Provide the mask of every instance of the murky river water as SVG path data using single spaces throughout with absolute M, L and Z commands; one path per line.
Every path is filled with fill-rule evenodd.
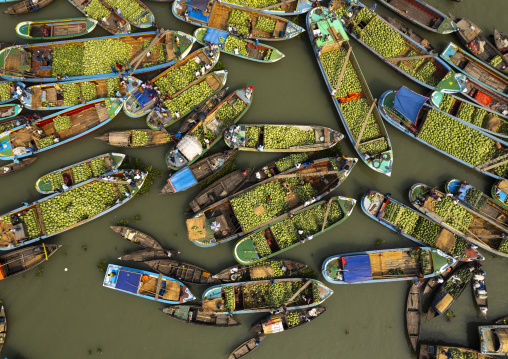
M 88 224 L 53 238 L 47 242 L 63 244 L 62 248 L 45 264 L 43 276 L 35 276 L 37 269 L 0 283 L 0 296 L 7 308 L 9 330 L 3 356 L 10 358 L 65 359 L 98 357 L 101 350 L 103 358 L 224 358 L 239 344 L 252 336 L 247 330 L 260 316 L 246 315 L 237 317 L 243 324 L 235 329 L 203 328 L 172 320 L 157 310 L 161 304 L 104 288 L 102 284 L 103 275 L 96 266 L 101 259 L 116 263 L 125 250 L 136 250 L 135 246 L 128 244 L 108 228 L 121 219 L 141 215 L 143 221 L 132 225 L 154 236 L 166 247 L 181 250 L 181 259 L 208 268 L 212 273 L 234 264 L 231 243 L 207 249 L 196 247 L 186 239 L 184 209 L 197 190 L 166 197 L 156 195 L 165 179 L 159 179 L 149 195 L 137 198 L 119 209 Z M 335 294 L 325 302 L 328 312 L 310 325 L 288 332 L 268 337 L 250 358 L 359 358 L 398 359 L 414 357 L 405 331 L 404 310 L 409 282 L 334 286 Z M 306 34 L 301 38 L 275 44 L 287 57 L 276 64 L 258 64 L 221 54 L 229 72 L 228 86 L 231 90 L 250 85 L 255 87 L 253 105 L 242 121 L 246 123 L 309 123 L 342 129 L 311 50 Z M 394 170 L 391 178 L 378 174 L 360 162 L 345 183 L 333 193 L 359 199 L 368 188 L 391 192 L 393 197 L 408 203 L 407 193 L 412 184 L 420 182 L 438 186 L 451 177 L 466 179 L 475 186 L 489 192 L 493 181 L 419 144 L 387 124 L 394 151 Z M 382 249 L 416 245 L 369 219 L 358 206 L 346 223 L 305 245 L 286 253 L 283 257 L 307 263 L 315 270 L 319 270 L 323 259 L 332 254 L 375 249 L 375 240 L 383 239 Z M 94 139 L 95 133 L 51 152 L 43 153 L 34 164 L 21 172 L 1 179 L 0 214 L 17 207 L 22 201 L 41 198 L 34 188 L 34 181 L 44 173 L 114 149 Z M 451 309 L 456 316 L 450 321 L 440 317 L 422 325 L 422 340 L 479 348 L 477 326 L 488 322 L 477 315 L 469 287 Z M 487 33 L 492 33 L 494 25 L 507 33 L 506 0 L 452 2 L 448 0 L 427 0 L 434 6 L 458 16 L 468 16 Z M 398 88 L 402 84 L 422 93 L 426 91 L 392 70 L 352 40 L 354 50 L 374 96 L 379 97 L 385 90 Z M 496 258 L 485 251 L 490 320 L 507 314 L 507 259 Z M 13 30 L 17 22 L 32 19 L 50 19 L 82 16 L 66 0 L 58 0 L 37 14 L 17 17 L 1 15 L 1 41 L 20 41 Z M 174 19 L 168 4 L 147 2 L 161 27 L 193 33 L 194 27 Z M 139 157 L 161 169 L 165 168 L 163 156 L 168 149 L 160 147 L 151 149 L 129 150 L 126 154 Z M 143 128 L 144 120 L 130 118 L 121 114 L 96 134 L 116 129 Z M 269 154 L 241 153 L 237 160 L 238 166 L 260 165 L 277 157 Z M 449 41 L 457 42 L 454 35 L 437 35 L 418 30 L 439 50 Z M 350 142 L 346 139 L 342 141 L 345 154 L 356 156 Z M 380 5 L 376 10 L 383 15 L 396 16 Z M 197 296 L 201 296 L 202 288 L 190 286 Z M 101 29 L 96 29 L 93 36 L 108 35 Z

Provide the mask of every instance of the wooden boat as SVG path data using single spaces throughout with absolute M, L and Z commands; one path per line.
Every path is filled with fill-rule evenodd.
M 495 182 L 491 189 L 491 193 L 492 197 L 497 204 L 506 209 L 508 209 L 508 181 L 504 180 L 500 180 L 500 181 Z
M 448 34 L 458 30 L 457 26 L 450 18 L 440 11 L 421 0 L 380 0 L 379 2 L 402 17 L 428 31 L 429 31 L 441 34 Z
M 481 344 L 481 353 L 486 355 L 503 356 L 508 356 L 508 325 L 488 325 L 484 326 L 478 326 Z
M 418 94 L 403 86 L 396 91 L 386 91 L 381 97 L 379 103 L 379 109 L 383 118 L 393 126 L 416 140 L 470 168 L 494 178 L 501 179 L 508 176 L 500 166 L 504 164 L 505 154 L 502 146 L 508 146 L 508 142 L 503 141 L 494 136 L 479 130 L 471 124 L 465 121 L 459 121 L 453 117 L 427 104 L 428 98 Z M 442 128 L 454 128 L 453 135 L 445 137 L 441 136 L 438 142 L 429 131 L 442 131 Z M 474 144 L 465 140 L 465 136 L 454 136 L 458 131 L 475 136 L 478 142 Z M 460 158 L 448 151 L 452 142 L 462 150 Z M 466 154 L 475 153 L 474 160 Z M 445 118 L 437 113 L 446 114 Z M 497 149 L 497 144 L 501 145 L 501 149 Z
M 131 129 L 133 130 L 117 131 L 108 132 L 95 138 L 102 141 L 107 144 L 117 147 L 138 148 L 144 148 L 160 146 L 171 142 L 171 136 L 169 133 L 157 130 L 145 129 Z
M 260 337 L 252 338 L 243 343 L 234 350 L 233 351 L 228 357 L 228 359 L 237 359 L 241 358 L 250 353 L 259 346 L 266 336 L 262 336 Z
M 203 294 L 203 307 L 212 312 L 218 314 L 224 314 L 231 313 L 235 314 L 248 313 L 256 313 L 269 312 L 284 305 L 288 310 L 305 309 L 319 305 L 332 295 L 333 291 L 322 283 L 313 279 L 291 278 L 287 279 L 278 279 L 222 284 L 208 288 Z M 270 297 L 269 292 L 270 288 L 279 288 L 286 291 L 286 294 L 292 294 L 291 298 L 286 299 L 280 298 L 275 299 Z
M 470 55 L 451 41 L 441 53 L 440 57 L 456 70 L 468 76 L 468 78 L 472 78 L 482 85 L 502 96 L 508 98 L 508 73 L 503 73 L 495 69 L 478 59 Z
M 508 324 L 508 317 L 503 317 L 495 321 L 495 324 L 501 325 L 502 324 L 506 324 L 504 325 Z
M 34 122 L 28 126 L 19 126 L 0 135 L 0 160 L 9 160 L 26 157 L 63 145 L 88 134 L 110 122 L 119 112 L 122 106 L 121 100 L 113 98 L 91 101 L 84 105 L 75 106 L 50 115 Z M 64 121 L 66 129 L 59 129 L 59 125 L 55 126 L 60 121 Z M 67 121 L 67 118 L 70 122 L 70 127 Z
M 121 206 L 130 200 L 139 190 L 143 184 L 147 174 L 146 172 L 140 172 L 138 180 L 128 171 L 120 171 L 104 179 L 91 179 L 80 184 L 64 193 L 57 193 L 45 197 L 32 203 L 10 211 L 0 217 L 0 250 L 9 250 L 30 244 L 39 240 L 53 236 L 89 222 Z M 81 201 L 71 201 L 75 196 L 79 196 Z M 100 189 L 102 202 L 97 194 Z M 83 203 L 94 203 L 83 207 Z M 61 205 L 62 201 L 66 201 L 66 206 Z M 130 180 L 132 184 L 128 185 Z
M 322 267 L 322 274 L 327 281 L 333 284 L 352 284 L 386 282 L 392 281 L 413 280 L 413 281 L 436 276 L 448 269 L 456 260 L 438 249 L 430 247 L 420 247 L 416 248 L 407 248 L 367 251 L 331 256 L 324 260 Z
M 166 104 L 158 109 L 152 110 L 147 117 L 146 123 L 149 128 L 157 130 L 163 127 L 167 127 L 177 122 L 203 103 L 208 98 L 216 94 L 224 87 L 227 80 L 227 69 L 210 73 L 201 79 L 172 99 L 176 104 L 177 102 L 178 109 L 180 101 L 178 100 L 181 96 L 184 100 L 190 96 L 194 96 L 194 101 L 188 105 L 181 112 L 171 112 L 166 106 L 169 102 L 171 105 L 171 100 L 166 101 Z M 193 88 L 201 88 L 201 85 L 207 84 L 210 92 L 207 94 L 202 93 L 200 97 L 197 97 Z
M 192 36 L 178 31 L 166 31 L 160 34 L 156 32 L 145 32 L 133 34 L 58 41 L 14 46 L 0 50 L 0 75 L 7 80 L 41 83 L 63 81 L 95 80 L 118 76 L 124 73 L 130 75 L 143 74 L 164 69 L 185 56 L 189 53 L 195 40 Z M 113 68 L 106 68 L 102 66 L 85 71 L 85 64 L 92 60 L 111 55 L 107 53 L 111 45 L 110 41 L 115 41 L 119 45 L 129 49 L 130 61 L 125 65 L 125 59 L 115 59 L 128 67 L 121 72 Z M 54 73 L 55 63 L 58 64 L 68 51 L 76 51 L 76 48 L 70 46 L 84 47 L 83 57 L 77 57 L 73 59 L 72 65 L 60 66 L 58 71 Z M 165 58 L 159 57 L 163 53 Z M 148 42 L 148 47 L 144 47 Z
M 476 350 L 466 348 L 437 345 L 420 344 L 420 350 L 418 359 L 445 359 L 449 358 L 449 355 L 453 355 L 455 353 L 461 353 L 456 355 L 461 355 L 465 358 L 486 359 L 495 359 L 495 357 L 482 354 Z
M 62 245 L 50 244 L 41 244 L 19 249 L 0 256 L 0 280 L 12 277 L 33 269 L 45 261 L 59 249 Z M 0 339 L 0 344 L 4 344 L 3 343 Z M 0 333 L 0 338 L 2 334 Z
M 182 283 L 172 278 L 146 271 L 115 265 L 109 263 L 103 283 L 104 287 L 110 288 L 144 298 L 169 304 L 181 304 L 196 299 L 189 289 Z
M 37 11 L 53 2 L 55 0 L 38 0 L 36 3 L 32 0 L 23 0 L 11 6 L 4 11 L 4 14 L 15 15 L 25 14 L 32 12 Z
M 160 310 L 170 317 L 182 322 L 211 327 L 231 327 L 240 325 L 241 323 L 236 320 L 231 316 L 227 314 L 213 314 L 209 313 L 199 306 L 189 305 L 181 305 L 177 306 L 171 306 Z
M 438 57 L 438 54 L 432 53 L 399 30 L 363 4 L 358 1 L 345 4 L 341 2 L 333 2 L 333 7 L 336 12 L 341 14 L 341 18 L 346 22 L 344 28 L 348 35 L 356 40 L 386 64 L 403 75 L 423 86 L 430 89 L 434 89 L 451 72 L 453 74 L 451 67 Z M 391 41 L 390 46 L 394 48 L 391 52 L 385 53 L 385 56 L 369 45 L 370 41 L 366 41 L 362 39 L 365 35 L 365 29 L 375 21 L 380 21 L 388 29 L 385 33 L 387 39 Z M 356 19 L 361 9 L 367 10 L 371 14 L 370 19 Z M 399 53 L 395 53 L 395 50 L 404 47 Z M 357 24 L 355 23 L 359 20 L 362 20 Z M 347 14 L 352 14 L 351 18 Z
M 137 245 L 142 248 L 163 250 L 163 247 L 159 243 L 159 242 L 150 236 L 140 231 L 124 226 L 109 226 L 113 231 L 122 237 L 126 239 L 132 243 Z
M 37 158 L 38 157 L 30 157 L 32 158 L 27 158 L 23 159 L 18 163 L 13 162 L 6 165 L 3 165 L 0 169 L 0 177 L 6 175 L 13 173 L 25 168 L 26 167 L 33 163 Z
M 108 4 L 104 1 L 97 1 L 95 6 L 100 7 L 103 13 L 108 13 L 108 15 L 101 18 L 95 18 L 89 14 L 87 7 L 95 0 L 68 0 L 72 5 L 88 17 L 92 18 L 97 21 L 98 25 L 104 29 L 112 34 L 116 35 L 131 34 L 131 25 L 128 20 L 124 17 L 120 15 Z M 93 11 L 92 14 L 96 14 Z
M 32 122 L 34 117 L 30 116 L 22 116 L 18 115 L 7 119 L 1 120 L 0 121 L 0 134 L 16 127 L 27 124 L 31 123 Z M 27 118 L 30 117 L 30 119 Z
M 224 138 L 226 144 L 231 148 L 236 148 L 239 150 L 265 152 L 303 152 L 324 150 L 335 146 L 344 136 L 339 132 L 330 128 L 320 126 L 302 125 L 287 125 L 279 124 L 275 125 L 261 124 L 249 124 L 245 125 L 233 126 L 225 130 L 226 134 Z
M 487 318 L 488 306 L 488 302 L 487 289 L 485 283 L 485 277 L 486 273 L 481 269 L 481 265 L 478 265 L 476 269 L 473 271 L 472 286 L 473 295 L 477 308 L 486 320 Z
M 226 138 L 229 129 L 241 119 L 251 106 L 253 97 L 253 87 L 249 86 L 238 90 L 229 95 L 211 111 L 207 115 L 204 120 L 200 121 L 179 140 L 166 155 L 166 163 L 171 170 L 178 170 L 181 168 L 192 164 L 208 152 L 222 137 L 226 132 Z
M 22 105 L 15 104 L 3 104 L 5 105 L 0 105 L 0 120 L 3 119 L 7 119 L 16 116 L 22 111 L 23 107 Z
M 107 78 L 89 81 L 64 82 L 35 85 L 27 88 L 20 100 L 23 105 L 28 109 L 33 110 L 47 110 L 51 111 L 60 110 L 84 103 L 93 100 L 105 99 L 112 97 L 124 98 L 132 92 L 140 82 L 137 78 L 129 76 L 124 79 L 118 78 Z M 117 91 L 109 90 L 116 87 Z
M 250 332 L 258 334 L 271 334 L 278 333 L 299 327 L 310 322 L 318 317 L 326 311 L 326 307 L 315 307 L 311 309 L 303 309 L 293 310 L 276 314 L 272 314 L 260 320 L 250 328 Z
M 249 168 L 237 170 L 219 179 L 204 189 L 192 199 L 185 213 L 197 213 L 203 209 L 208 207 L 214 203 L 227 197 L 233 194 L 249 180 L 254 170 L 253 166 Z
M 417 348 L 419 340 L 421 327 L 421 312 L 422 308 L 421 303 L 421 296 L 418 282 L 414 282 L 409 291 L 407 300 L 406 309 L 406 329 L 408 333 L 409 338 L 414 351 L 417 352 Z
M 149 7 L 144 4 L 141 0 L 133 0 L 129 1 L 129 4 L 122 4 L 115 1 L 107 0 L 101 0 L 101 3 L 105 6 L 113 10 L 124 19 L 128 21 L 130 24 L 132 26 L 143 29 L 155 26 L 155 18 Z M 81 0 L 71 0 L 74 2 L 78 2 Z M 114 5 L 120 4 L 121 5 L 118 7 Z
M 289 260 L 267 260 L 260 263 L 252 265 L 235 265 L 225 269 L 214 275 L 213 277 L 219 279 L 221 283 L 227 283 L 247 281 L 252 281 L 264 279 L 281 278 L 287 277 L 285 278 L 294 277 L 297 273 L 309 267 L 307 265 Z
M 168 178 L 167 182 L 159 193 L 160 194 L 169 194 L 183 191 L 196 185 L 205 180 L 223 168 L 236 157 L 236 150 L 229 150 L 222 153 L 217 153 L 204 158 L 174 173 Z
M 177 62 L 149 82 L 160 87 L 161 94 L 159 96 L 154 88 L 149 88 L 143 87 L 141 83 L 127 99 L 125 102 L 124 111 L 129 117 L 137 118 L 147 114 L 154 108 L 158 97 L 165 99 L 169 99 L 173 98 L 203 78 L 216 64 L 219 58 L 219 52 L 212 52 L 206 47 L 195 51 Z M 192 65 L 196 66 L 196 71 L 201 68 L 198 78 L 192 69 Z M 183 76 L 184 74 L 189 76 L 189 78 Z
M 387 194 L 385 195 L 375 191 L 369 191 L 363 197 L 361 203 L 362 210 L 370 217 L 383 225 L 407 238 L 424 246 L 432 246 L 440 250 L 449 255 L 455 256 L 462 261 L 483 260 L 484 258 L 476 249 L 472 248 L 469 242 L 457 236 L 464 236 L 464 234 L 452 227 L 445 227 L 441 222 L 436 222 L 434 218 L 426 216 L 396 200 Z M 403 214 L 410 218 L 417 218 L 415 224 L 412 228 L 399 222 Z
M 357 161 L 356 158 L 337 159 L 323 158 L 312 162 L 308 162 L 305 166 L 295 167 L 283 173 L 257 183 L 222 200 L 203 210 L 186 221 L 188 239 L 195 245 L 202 247 L 210 247 L 243 237 L 266 226 L 269 226 L 289 217 L 289 215 L 311 204 L 315 202 L 335 189 L 347 178 Z M 250 204 L 245 208 L 241 207 L 248 196 L 257 196 L 259 204 L 253 209 Z M 302 197 L 297 196 L 305 188 L 306 193 L 312 193 L 313 197 L 301 195 Z M 273 203 L 271 196 L 261 195 L 266 189 L 275 199 Z
M 494 35 L 495 45 L 498 50 L 503 54 L 503 59 L 507 59 L 506 53 L 508 50 L 508 36 L 504 33 L 494 28 Z
M 233 251 L 235 259 L 238 263 L 245 265 L 257 263 L 266 259 L 270 258 L 307 242 L 344 222 L 350 216 L 356 203 L 356 200 L 344 197 L 332 197 L 328 200 L 324 200 L 316 202 L 297 211 L 292 211 L 291 219 L 285 217 L 276 221 L 271 221 L 266 225 L 254 231 L 237 242 Z
M 195 265 L 171 259 L 167 259 L 167 257 L 164 259 L 145 261 L 145 263 L 158 273 L 175 278 L 181 281 L 196 284 L 215 284 L 222 283 L 217 279 L 212 277 L 211 273 L 207 270 Z
M 4 306 L 2 304 L 0 311 L 0 353 L 5 343 L 5 340 L 7 332 L 7 324 Z
M 491 66 L 504 73 L 508 73 L 508 60 L 502 57 L 501 52 L 482 34 L 482 30 L 468 19 L 463 17 L 460 21 L 455 21 L 458 28 L 456 34 L 460 41 L 468 51 L 485 63 L 487 63 Z
M 474 269 L 470 262 L 455 269 L 450 277 L 439 287 L 438 291 L 434 296 L 426 317 L 427 321 L 428 321 L 438 315 L 444 314 L 448 310 L 455 300 L 457 300 L 469 283 L 473 275 L 472 273 Z
M 121 165 L 126 156 L 125 154 L 117 153 L 106 153 L 74 164 L 51 172 L 39 178 L 36 182 L 35 187 L 38 192 L 42 194 L 49 194 L 57 192 L 63 188 L 66 190 L 74 186 L 91 178 L 105 176 L 117 172 L 117 168 Z
M 390 177 L 393 163 L 393 153 L 389 137 L 376 105 L 377 99 L 374 99 L 353 52 L 341 23 L 334 13 L 323 7 L 319 7 L 310 11 L 307 16 L 307 30 L 320 69 L 342 123 L 359 157 L 372 169 Z M 359 85 L 352 88 L 346 81 L 342 82 L 344 75 Z M 357 98 L 350 100 L 350 93 L 354 94 Z M 327 67 L 323 66 L 323 61 L 331 63 Z
M 465 85 L 465 91 L 463 91 L 462 95 L 469 100 L 485 108 L 494 112 L 502 114 L 504 116 L 508 116 L 508 101 L 506 97 L 492 90 L 475 79 L 466 75 L 462 74 L 466 80 Z
M 93 31 L 97 25 L 97 21 L 90 18 L 73 18 L 57 20 L 29 21 L 19 22 L 16 27 L 16 32 L 19 37 L 27 39 L 40 40 L 51 40 L 71 38 L 85 35 Z
M 154 260 L 164 259 L 175 256 L 181 252 L 174 250 L 156 249 L 146 248 L 141 250 L 140 250 L 126 254 L 118 258 L 118 259 L 126 261 L 131 261 L 142 262 Z
M 477 128 L 482 131 L 505 139 L 508 138 L 508 116 L 506 116 L 496 112 L 490 112 L 482 105 L 461 98 L 452 94 L 446 94 L 435 90 L 429 97 L 430 104 L 439 109 L 447 113 L 459 121 L 464 122 L 468 122 Z
M 278 61 L 285 57 L 283 53 L 271 46 L 259 43 L 256 45 L 255 41 L 240 38 L 239 36 L 235 36 L 225 31 L 209 28 L 197 28 L 193 35 L 196 38 L 197 42 L 203 45 L 208 44 L 217 45 L 222 52 L 245 59 L 261 63 L 273 63 Z M 233 50 L 236 48 L 238 49 L 238 54 Z
M 386 20 L 395 28 L 409 37 L 415 42 L 430 52 L 433 52 L 434 50 L 433 46 L 424 37 L 419 34 L 415 32 L 408 26 L 403 23 L 397 19 L 390 17 L 386 17 Z
M 435 288 L 439 286 L 438 285 L 449 277 L 455 268 L 457 266 L 462 262 L 458 261 L 457 261 L 448 268 L 448 269 L 437 276 L 430 278 L 427 282 L 424 288 L 423 295 L 427 295 L 435 290 Z
M 308 1 L 298 0 L 283 1 L 277 0 L 273 0 L 265 2 L 253 2 L 242 0 L 228 0 L 223 2 L 239 6 L 246 9 L 256 10 L 264 13 L 281 16 L 294 16 L 305 13 L 311 10 L 312 6 L 312 2 Z
M 228 26 L 231 27 L 229 19 L 233 11 L 245 13 L 250 18 L 248 22 L 241 24 L 236 24 L 238 29 L 235 35 L 240 34 L 248 35 L 252 34 L 251 39 L 257 39 L 263 41 L 277 41 L 290 39 L 305 31 L 304 29 L 292 22 L 284 18 L 246 8 L 239 6 L 213 0 L 206 1 L 192 0 L 175 0 L 172 6 L 173 15 L 180 20 L 184 21 L 199 27 L 207 27 L 230 32 Z M 263 21 L 258 25 L 261 18 L 266 19 L 263 25 Z M 269 23 L 270 28 L 269 30 L 265 22 Z M 260 28 L 255 27 L 260 26 Z
M 409 194 L 409 198 L 414 207 L 452 231 L 460 232 L 462 236 L 472 243 L 498 255 L 508 257 L 508 237 L 508 229 L 496 221 L 473 210 L 457 201 L 457 203 L 443 193 L 420 183 L 418 183 L 412 186 Z M 433 193 L 434 197 L 430 197 Z M 507 235 L 507 239 L 503 238 Z
M 498 224 L 503 226 L 508 230 L 508 209 L 499 205 L 491 198 L 476 188 L 467 183 L 467 182 L 456 179 L 452 179 L 445 183 L 445 192 L 451 194 L 464 205 L 485 217 L 486 217 Z

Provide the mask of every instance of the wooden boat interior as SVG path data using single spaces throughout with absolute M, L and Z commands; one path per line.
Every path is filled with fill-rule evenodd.
M 101 18 L 97 23 L 109 32 L 113 34 L 120 33 L 126 33 L 130 32 L 130 26 L 129 22 L 125 18 L 121 16 L 110 6 L 104 0 L 99 3 L 111 11 L 104 22 Z M 76 7 L 82 11 L 90 4 L 92 0 L 71 0 L 70 2 Z
M 17 3 L 9 7 L 4 13 L 14 15 L 23 14 L 32 12 L 37 11 L 41 8 L 46 6 L 53 2 L 55 0 L 39 0 L 37 4 L 35 4 L 30 0 L 25 0 Z
M 2 279 L 19 274 L 36 266 L 46 260 L 46 255 L 49 257 L 60 246 L 50 245 L 44 248 L 40 245 L 17 250 L 4 256 L 0 259 L 0 279 Z
M 436 29 L 440 26 L 443 21 L 443 17 L 431 9 L 425 6 L 419 2 L 414 0 L 382 0 L 399 11 L 404 13 L 406 17 L 410 18 L 417 22 L 421 23 L 431 28 Z
M 472 78 L 468 77 L 468 81 L 466 83 L 466 90 L 463 95 L 482 106 L 496 112 L 500 113 L 504 115 L 508 115 L 508 99 L 504 96 L 493 91 Z
M 87 27 L 86 21 L 75 21 L 77 22 L 69 23 L 64 22 L 60 23 L 55 22 L 41 23 L 34 23 L 30 24 L 29 31 L 29 35 L 32 37 L 47 37 L 66 36 L 70 36 L 78 34 L 86 33 Z

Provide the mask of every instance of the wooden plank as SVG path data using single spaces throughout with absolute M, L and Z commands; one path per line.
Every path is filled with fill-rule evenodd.
M 338 79 L 337 83 L 335 87 L 335 91 L 338 91 L 338 89 L 340 85 L 345 72 L 348 61 L 352 51 L 352 47 L 350 46 L 345 57 L 343 65 Z
M 272 180 L 275 179 L 285 178 L 302 177 L 316 176 L 320 176 L 328 174 L 337 174 L 340 172 L 338 171 L 319 171 L 321 172 L 303 173 L 296 173 L 284 175 L 277 175 L 274 177 L 272 177 Z
M 359 144 L 359 146 L 367 144 L 381 140 L 385 139 L 385 137 L 381 137 L 373 139 L 360 143 L 362 144 Z
M 284 306 L 286 306 L 290 303 L 311 283 L 312 283 L 312 280 L 310 279 L 294 294 L 293 295 L 289 300 L 284 303 Z
M 376 105 L 377 101 L 375 98 L 370 108 L 362 127 L 359 135 L 356 141 L 355 149 L 357 149 L 359 148 L 361 139 L 364 131 L 368 122 L 368 120 L 373 110 Z
M 479 170 L 477 169 L 482 169 L 482 168 L 491 164 L 499 160 L 501 160 L 508 157 L 508 153 L 504 155 L 494 159 L 488 161 L 482 164 L 475 167 L 474 169 Z
M 160 289 L 161 289 L 162 281 L 162 274 L 159 274 L 159 276 L 157 280 L 156 290 L 155 297 L 155 301 L 158 301 Z
M 329 211 L 333 200 L 331 198 L 328 202 L 327 208 L 325 213 L 324 220 L 321 230 L 321 232 L 324 231 L 325 225 L 326 227 L 326 222 L 328 217 Z
M 416 59 L 427 58 L 432 58 L 438 56 L 437 52 L 432 54 L 420 55 L 415 56 L 403 57 L 385 58 L 385 60 L 390 61 L 396 62 L 397 61 L 404 61 Z
M 497 163 L 492 165 L 485 168 L 482 168 L 483 171 L 488 171 L 494 168 L 496 168 L 507 163 L 508 163 L 508 160 L 503 160 L 505 161 L 499 162 Z

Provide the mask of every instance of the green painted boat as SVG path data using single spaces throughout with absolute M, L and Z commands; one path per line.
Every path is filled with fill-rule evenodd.
M 258 43 L 257 46 L 254 40 L 242 39 L 237 36 L 232 35 L 225 31 L 207 28 L 197 28 L 193 34 L 198 43 L 205 45 L 217 45 L 220 49 L 220 51 L 234 56 L 253 61 L 263 63 L 272 63 L 280 60 L 286 56 L 283 53 L 271 46 Z M 233 50 L 236 48 L 238 49 L 238 54 Z
M 238 241 L 234 248 L 234 256 L 236 261 L 243 265 L 252 264 L 270 258 L 307 242 L 344 222 L 350 216 L 356 203 L 355 199 L 337 196 L 333 197 L 328 200 L 322 200 L 300 210 L 293 212 L 294 216 L 288 218 L 284 218 L 259 229 Z
M 11 118 L 18 115 L 21 111 L 23 107 L 22 105 L 15 104 L 6 104 L 4 105 L 0 105 L 0 120 Z
M 56 20 L 27 21 L 18 23 L 16 27 L 16 32 L 19 37 L 27 39 L 53 40 L 58 39 L 63 39 L 81 36 L 89 33 L 94 30 L 97 25 L 97 21 L 90 18 L 73 18 Z

